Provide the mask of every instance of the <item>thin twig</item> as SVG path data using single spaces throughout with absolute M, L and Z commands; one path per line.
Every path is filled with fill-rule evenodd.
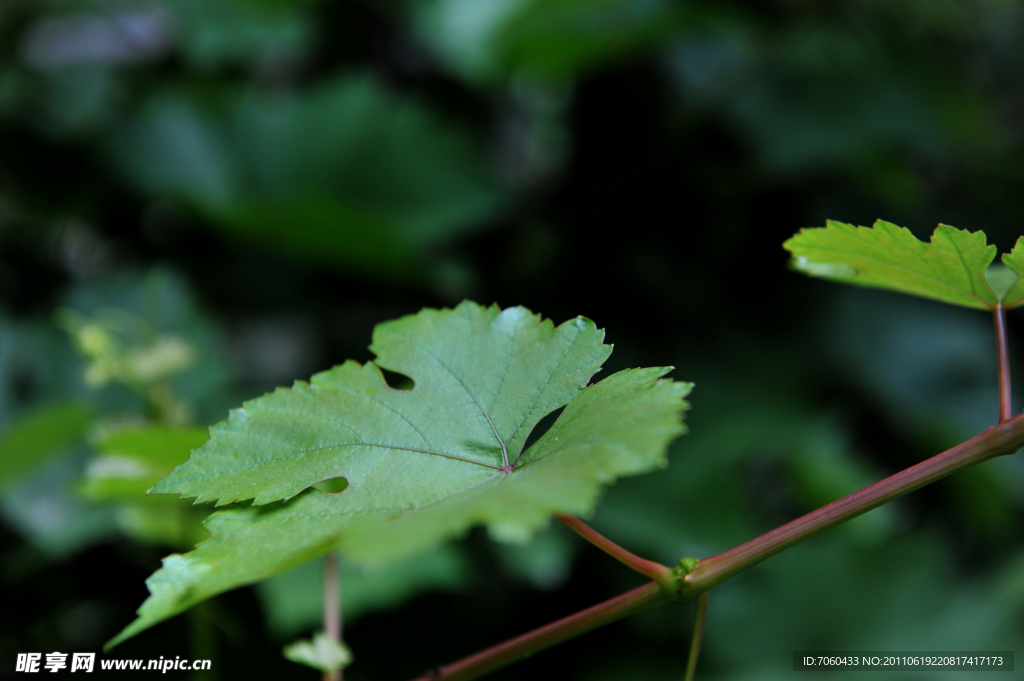
M 632 569 L 650 578 L 664 586 L 668 586 L 671 579 L 671 569 L 658 563 L 640 557 L 619 546 L 596 531 L 577 518 L 571 515 L 555 514 L 554 516 L 582 537 L 614 558 Z
M 707 605 L 708 595 L 709 591 L 704 591 L 697 596 L 696 607 L 696 614 L 689 655 L 684 681 L 693 681 L 702 641 Z
M 1005 310 L 1000 302 L 993 311 L 998 351 L 999 383 L 1000 409 L 999 422 L 1003 423 L 1012 417 L 1012 403 L 1011 382 L 1007 343 L 1007 338 L 1005 316 Z
M 324 577 L 323 599 L 324 623 L 324 631 L 326 636 L 332 640 L 340 643 L 342 632 L 340 589 L 336 553 L 328 552 L 324 557 L 323 571 Z M 332 673 L 324 672 L 324 681 L 342 681 L 342 671 L 340 669 Z

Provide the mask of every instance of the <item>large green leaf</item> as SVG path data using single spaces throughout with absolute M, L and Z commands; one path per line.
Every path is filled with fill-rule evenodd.
M 611 351 L 592 322 L 580 317 L 557 327 L 522 308 L 497 309 L 464 303 L 453 310 L 429 310 L 377 326 L 372 347 L 378 359 L 363 366 L 349 362 L 295 386 L 249 402 L 211 430 L 211 441 L 154 489 L 221 502 L 256 499 L 252 506 L 235 506 L 212 515 L 206 525 L 212 536 L 190 554 L 170 556 L 148 582 L 152 595 L 139 610 L 140 617 L 110 643 L 116 643 L 219 592 L 268 577 L 335 548 L 355 562 L 378 564 L 423 550 L 481 523 L 500 541 L 524 541 L 549 522 L 551 512 L 590 514 L 604 483 L 664 466 L 666 445 L 684 430 L 681 419 L 690 385 L 661 379 L 668 368 L 628 369 L 587 388 L 586 384 Z M 565 405 L 562 415 L 531 447 L 523 449 L 529 434 L 544 416 Z M 378 366 L 410 376 L 415 386 L 408 391 L 389 388 Z M 349 486 L 336 495 L 309 488 L 318 481 L 346 477 Z
M 454 310 L 430 310 L 377 326 L 371 348 L 379 359 L 363 366 L 351 361 L 294 386 L 247 403 L 211 430 L 211 441 L 154 488 L 153 493 L 176 493 L 221 505 L 251 498 L 259 504 L 290 498 L 319 481 L 344 475 L 353 487 L 385 481 L 410 497 L 404 504 L 417 505 L 497 475 L 504 466 L 511 466 L 532 428 L 545 415 L 568 402 L 600 367 L 612 349 L 602 344 L 603 332 L 582 317 L 556 328 L 519 307 L 500 312 L 465 303 Z M 378 366 L 410 376 L 416 384 L 412 390 L 394 390 L 387 385 Z
M 829 220 L 825 228 L 804 229 L 783 244 L 793 254 L 793 268 L 809 275 L 862 286 L 883 288 L 977 309 L 994 309 L 1000 301 L 984 275 L 996 256 L 996 246 L 987 244 L 984 232 L 970 232 L 943 225 L 937 227 L 929 244 L 921 242 L 907 229 L 879 219 L 871 229 Z M 1013 307 L 1024 303 L 1024 289 L 1006 299 L 1003 307 Z

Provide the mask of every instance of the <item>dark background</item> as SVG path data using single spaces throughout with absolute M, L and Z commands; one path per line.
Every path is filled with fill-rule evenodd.
M 616 350 L 603 375 L 627 366 L 674 364 L 676 378 L 695 381 L 688 435 L 673 446 L 669 470 L 614 485 L 592 521 L 598 529 L 637 553 L 668 563 L 721 551 L 974 435 L 998 416 L 991 320 L 980 312 L 810 280 L 788 271 L 781 243 L 797 230 L 833 219 L 867 225 L 878 217 L 906 226 L 923 239 L 938 222 L 984 232 L 1005 252 L 1022 232 L 1024 5 L 1009 1 L 679 2 L 668 0 L 8 0 L 0 6 L 0 426 L 70 396 L 92 405 L 101 421 L 142 413 L 144 406 L 121 385 L 89 388 L 57 311 L 132 310 L 164 333 L 186 337 L 201 358 L 174 381 L 196 424 L 209 425 L 246 399 L 351 358 L 365 362 L 373 324 L 422 308 L 473 301 L 526 306 L 559 322 L 581 313 L 604 327 Z M 962 473 L 778 556 L 713 591 L 698 679 L 790 678 L 793 650 L 1008 650 L 1024 634 L 1024 471 L 1017 455 Z M 17 651 L 94 651 L 129 622 L 146 594 L 144 580 L 173 547 L 133 534 L 118 506 L 84 502 L 74 488 L 92 453 L 85 442 L 14 479 L 2 480 L 0 676 L 11 675 Z M 473 532 L 405 593 L 381 577 L 378 597 L 345 624 L 356 659 L 348 679 L 403 679 L 638 585 L 636 576 L 558 527 L 527 547 L 499 547 Z M 230 592 L 119 647 L 116 657 L 212 657 L 211 678 L 316 677 L 280 657 L 280 647 L 315 628 L 315 613 L 284 622 L 264 589 Z M 495 679 L 679 679 L 685 666 L 693 604 L 650 610 L 496 673 Z M 1024 326 L 1010 314 L 1011 355 Z M 317 589 L 316 575 L 308 571 L 295 588 Z M 372 586 L 346 579 L 353 595 Z

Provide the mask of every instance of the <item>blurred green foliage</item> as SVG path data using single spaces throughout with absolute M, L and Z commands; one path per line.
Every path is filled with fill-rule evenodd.
M 996 422 L 997 404 L 994 340 L 985 316 L 879 292 L 847 290 L 787 273 L 781 243 L 801 227 L 889 220 L 925 237 L 938 221 L 986 234 L 1005 253 L 1022 233 L 1024 6 L 1004 1 L 703 2 L 672 0 L 11 0 L 0 5 L 0 448 L 39 423 L 48 436 L 0 453 L 0 471 L 10 471 L 0 504 L 1 659 L 29 650 L 94 650 L 130 620 L 168 543 L 126 520 L 131 504 L 86 502 L 77 491 L 97 454 L 88 443 L 106 428 L 153 426 L 160 413 L 146 395 L 117 381 L 92 389 L 82 381 L 87 366 L 55 319 L 64 308 L 105 327 L 125 347 L 146 351 L 158 338 L 177 337 L 193 347 L 195 363 L 165 380 L 197 428 L 222 420 L 231 405 L 349 358 L 369 359 L 364 341 L 377 321 L 469 298 L 535 308 L 559 322 L 582 313 L 608 329 L 616 368 L 675 363 L 677 379 L 695 381 L 690 435 L 673 449 L 668 470 L 615 485 L 592 522 L 630 550 L 664 561 L 726 549 L 864 484 L 930 456 Z M 1024 636 L 1024 467 L 1018 454 L 959 474 L 768 561 L 712 592 L 700 679 L 789 678 L 793 649 L 1009 649 Z M 345 674 L 353 680 L 408 677 L 599 601 L 637 583 L 633 574 L 557 527 L 530 546 L 505 551 L 474 532 L 422 574 L 424 590 L 372 602 L 345 633 L 357 659 Z M 282 644 L 316 622 L 274 610 L 268 584 L 231 593 L 124 646 L 123 657 L 212 657 L 212 678 L 302 673 L 279 656 Z M 682 675 L 693 606 L 657 608 L 496 673 L 495 679 L 675 679 Z M 83 404 L 89 423 L 53 416 L 60 405 Z M 358 603 L 361 576 L 345 576 L 344 597 Z M 1010 313 L 1011 355 L 1024 325 Z M 368 594 L 390 582 L 365 574 Z
M 75 401 L 69 401 L 35 409 L 9 425 L 0 436 L 0 484 L 4 487 L 20 475 L 39 465 L 71 444 L 82 435 L 91 415 L 87 407 Z
M 163 426 L 120 426 L 103 427 L 94 435 L 92 445 L 96 455 L 89 461 L 77 490 L 79 495 L 92 502 L 116 502 L 118 524 L 125 533 L 138 541 L 187 550 L 207 536 L 200 525 L 207 513 L 179 500 L 146 496 L 147 490 L 177 466 L 186 461 L 191 451 L 205 443 L 208 437 L 206 428 L 170 428 Z
M 350 625 L 362 615 L 377 610 L 394 608 L 419 591 L 431 589 L 458 591 L 470 577 L 468 561 L 457 547 L 445 546 L 417 558 L 374 570 L 367 570 L 343 564 L 341 570 L 341 600 L 345 625 Z M 267 613 L 267 624 L 278 636 L 287 637 L 319 626 L 323 619 L 323 577 L 322 561 L 312 561 L 262 582 L 256 588 Z
M 407 278 L 431 248 L 467 231 L 496 210 L 500 187 L 457 130 L 444 130 L 420 105 L 391 96 L 368 75 L 353 75 L 317 86 L 313 91 L 277 92 L 155 93 L 132 122 L 112 135 L 111 150 L 125 176 L 153 195 L 182 201 L 205 215 L 213 223 L 240 236 L 375 275 Z

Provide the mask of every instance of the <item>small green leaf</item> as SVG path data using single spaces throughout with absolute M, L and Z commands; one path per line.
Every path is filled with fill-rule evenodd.
M 249 402 L 211 430 L 211 441 L 153 489 L 225 502 L 255 498 L 254 505 L 235 506 L 213 514 L 205 524 L 212 536 L 187 556 L 171 555 L 147 583 L 152 594 L 139 610 L 140 617 L 107 645 L 115 644 L 217 593 L 267 578 L 332 550 L 340 550 L 350 561 L 380 564 L 426 550 L 477 525 L 486 525 L 495 539 L 523 543 L 556 512 L 589 515 L 603 486 L 624 475 L 636 475 L 664 466 L 667 444 L 684 430 L 681 419 L 691 385 L 661 379 L 669 368 L 632 369 L 585 387 L 610 352 L 593 323 L 580 317 L 557 327 L 522 308 L 484 308 L 467 301 L 453 310 L 429 310 L 377 326 L 372 347 L 379 358 L 363 367 L 351 361 L 302 383 Z M 564 406 L 564 412 L 544 435 L 524 451 L 529 433 L 545 415 Z M 410 376 L 415 386 L 409 391 L 388 387 L 377 365 Z M 309 487 L 322 480 L 339 477 L 349 480 L 345 491 L 331 495 Z
M 92 412 L 85 404 L 78 402 L 63 402 L 33 410 L 6 427 L 0 434 L 0 489 L 24 474 L 40 466 L 83 434 L 92 417 Z
M 283 649 L 283 655 L 291 661 L 308 666 L 326 673 L 334 672 L 350 664 L 352 660 L 352 654 L 345 645 L 328 637 L 323 632 L 319 632 L 314 635 L 312 641 L 302 640 L 290 644 Z
M 699 559 L 690 557 L 692 558 L 684 558 L 679 561 L 673 570 L 673 574 L 678 577 L 682 577 L 692 572 L 699 562 Z
M 977 309 L 994 309 L 1000 300 L 986 280 L 986 270 L 995 257 L 997 247 L 987 244 L 984 232 L 969 232 L 944 225 L 938 225 L 929 243 L 921 242 L 907 229 L 879 219 L 871 229 L 829 220 L 825 228 L 804 229 L 782 245 L 793 254 L 792 267 L 809 275 L 846 283 L 892 290 Z M 1017 303 L 1024 302 L 1024 288 Z
M 1003 304 L 1006 309 L 1017 307 L 1024 304 L 1024 237 L 1019 237 L 1012 251 L 1002 255 L 1001 259 L 1003 263 L 1017 275 L 1017 279 L 1004 295 Z

